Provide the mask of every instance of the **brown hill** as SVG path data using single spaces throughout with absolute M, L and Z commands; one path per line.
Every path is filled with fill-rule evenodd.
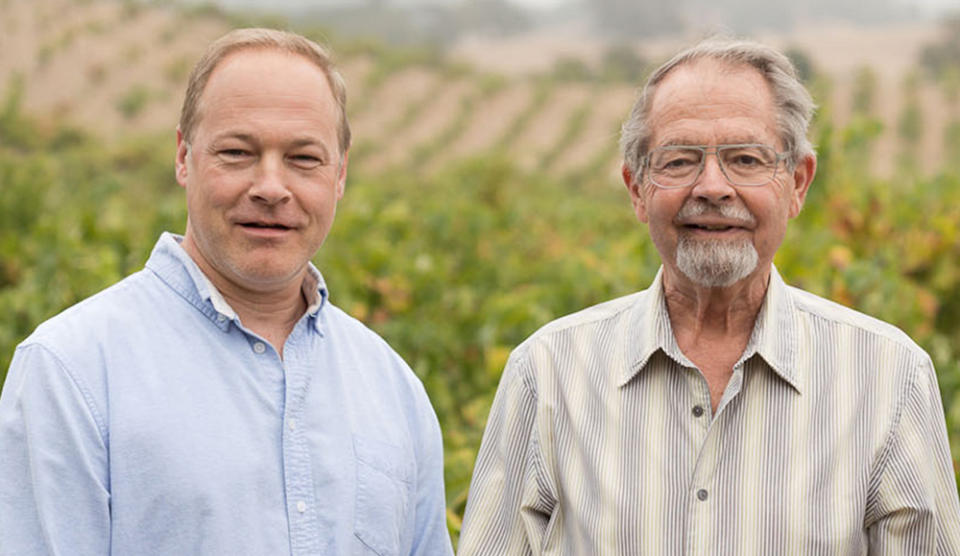
M 618 171 L 616 144 L 619 125 L 629 108 L 636 84 L 564 80 L 548 77 L 558 60 L 577 56 L 589 67 L 598 65 L 605 48 L 598 41 L 554 34 L 529 35 L 507 40 L 464 40 L 450 55 L 457 65 L 401 64 L 358 51 L 339 60 L 351 91 L 350 114 L 355 130 L 354 171 L 372 171 L 397 166 L 428 172 L 451 160 L 490 150 L 508 150 L 519 165 L 568 176 L 599 174 L 616 184 Z M 95 131 L 107 140 L 133 133 L 170 133 L 171 141 L 187 73 L 205 45 L 233 25 L 226 17 L 180 8 L 142 5 L 116 0 L 0 0 L 0 91 L 8 89 L 18 75 L 23 80 L 25 109 L 35 114 L 62 117 Z M 913 89 L 904 88 L 922 46 L 936 38 L 937 26 L 913 24 L 881 28 L 858 29 L 847 26 L 820 26 L 778 35 L 760 35 L 760 40 L 803 51 L 824 76 L 817 100 L 836 127 L 849 124 L 857 75 L 870 67 L 875 81 L 872 115 L 884 127 L 874 147 L 873 166 L 877 174 L 890 175 L 904 141 L 897 128 L 911 101 L 923 131 L 915 152 L 922 168 L 931 173 L 943 164 L 945 125 L 959 113 L 956 102 L 948 102 L 936 85 L 919 80 Z M 662 59 L 690 38 L 636 42 L 637 50 L 651 60 Z

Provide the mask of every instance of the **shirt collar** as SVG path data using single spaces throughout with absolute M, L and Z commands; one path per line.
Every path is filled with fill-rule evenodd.
M 793 299 L 790 287 L 786 285 L 776 268 L 772 266 L 766 295 L 750 339 L 744 353 L 744 361 L 756 353 L 772 368 L 774 372 L 800 393 L 801 385 L 800 369 L 797 363 L 799 338 L 799 315 Z
M 155 246 L 147 262 L 146 267 L 156 273 L 160 278 L 222 329 L 226 329 L 232 321 L 240 322 L 235 311 L 184 249 L 180 245 L 183 239 L 181 235 L 164 232 Z M 312 320 L 317 331 L 322 333 L 321 320 L 317 316 L 326 302 L 328 291 L 321 273 L 313 264 L 308 262 L 307 273 L 302 285 L 302 291 L 309 304 L 306 313 Z
M 789 287 L 785 284 L 775 267 L 771 267 L 769 284 L 750 339 L 739 362 L 745 361 L 757 353 L 767 363 L 776 374 L 800 393 L 800 378 L 797 364 L 799 327 L 796 310 Z M 659 350 L 684 366 L 694 366 L 679 348 L 672 330 L 663 289 L 663 268 L 661 267 L 649 289 L 639 296 L 633 308 L 625 339 L 632 347 L 626 351 L 628 359 L 619 383 L 622 387 L 647 365 L 653 354 Z

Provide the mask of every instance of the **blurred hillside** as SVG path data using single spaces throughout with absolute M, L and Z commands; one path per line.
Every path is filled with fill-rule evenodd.
M 293 27 L 333 44 L 349 88 L 349 112 L 357 137 L 350 165 L 354 172 L 379 171 L 389 167 L 427 173 L 467 154 L 507 150 L 523 168 L 543 170 L 562 179 L 618 182 L 616 143 L 619 126 L 646 71 L 681 46 L 696 39 L 695 34 L 608 43 L 579 32 L 534 31 L 506 36 L 467 34 L 449 46 L 403 45 L 342 35 L 335 29 Z M 210 6 L 107 0 L 0 0 L 0 92 L 22 87 L 23 107 L 30 113 L 73 122 L 109 140 L 134 134 L 167 133 L 172 138 L 186 75 L 206 43 L 232 27 L 252 24 L 289 25 L 280 15 L 233 15 Z M 949 158 L 946 138 L 958 111 L 956 78 L 931 80 L 918 64 L 923 50 L 944 32 L 939 24 L 918 22 L 857 28 L 847 24 L 821 24 L 776 34 L 755 32 L 753 36 L 789 50 L 811 71 L 810 82 L 823 108 L 819 122 L 841 128 L 853 124 L 867 128 L 872 171 L 881 176 L 893 176 L 906 145 L 915 164 L 928 175 L 938 172 Z

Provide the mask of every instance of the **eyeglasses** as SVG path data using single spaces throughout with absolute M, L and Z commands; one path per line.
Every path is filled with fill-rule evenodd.
M 716 155 L 722 173 L 730 184 L 738 186 L 753 187 L 765 185 L 775 178 L 780 164 L 789 154 L 779 153 L 771 147 L 763 144 L 730 144 L 711 146 L 675 145 L 660 147 L 649 152 L 642 160 L 642 167 L 648 170 L 650 179 L 653 184 L 664 189 L 671 189 L 688 187 L 696 182 L 702 173 L 707 155 L 712 154 Z

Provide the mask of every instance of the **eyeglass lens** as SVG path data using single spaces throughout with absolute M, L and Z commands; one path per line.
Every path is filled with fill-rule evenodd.
M 704 167 L 706 154 L 716 152 L 724 176 L 734 185 L 753 186 L 763 185 L 773 179 L 777 168 L 777 154 L 772 148 L 762 145 L 722 145 L 711 151 L 704 147 L 684 146 L 675 146 L 661 147 L 651 151 L 649 165 L 651 177 L 655 184 L 665 187 L 685 187 L 694 183 L 699 177 Z

